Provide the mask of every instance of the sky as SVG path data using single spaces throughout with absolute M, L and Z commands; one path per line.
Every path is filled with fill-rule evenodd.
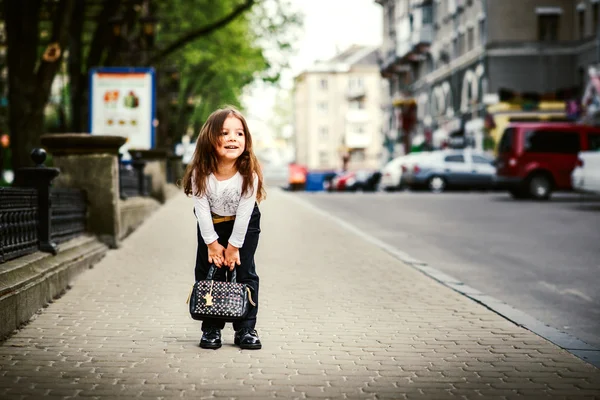
M 382 41 L 382 34 L 383 14 L 382 7 L 373 0 L 293 0 L 293 6 L 304 15 L 304 21 L 303 34 L 295 45 L 296 49 L 295 55 L 290 59 L 290 69 L 282 78 L 281 86 L 288 89 L 293 87 L 293 77 L 300 73 L 316 61 L 328 59 L 354 44 L 380 46 Z M 249 116 L 256 119 L 268 120 L 273 106 L 276 90 L 262 85 L 254 85 L 244 100 L 244 105 Z

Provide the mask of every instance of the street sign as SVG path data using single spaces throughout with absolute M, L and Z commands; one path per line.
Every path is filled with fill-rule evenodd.
M 115 135 L 127 137 L 127 141 L 121 148 L 124 160 L 130 159 L 128 148 L 145 149 L 152 149 L 155 143 L 156 111 L 156 83 L 154 68 L 105 67 L 92 69 L 89 74 L 90 84 L 89 109 L 89 133 L 100 135 Z

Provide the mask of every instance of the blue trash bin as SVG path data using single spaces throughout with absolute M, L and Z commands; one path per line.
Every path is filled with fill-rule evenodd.
M 324 178 L 327 172 L 308 172 L 306 179 L 305 191 L 310 191 L 314 192 L 319 191 L 324 191 Z

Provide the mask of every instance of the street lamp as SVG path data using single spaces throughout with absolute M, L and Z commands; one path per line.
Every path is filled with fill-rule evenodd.
M 112 33 L 115 38 L 120 38 L 123 33 L 124 27 L 124 18 L 120 15 L 116 15 L 109 19 L 108 22 L 110 25 L 112 29 Z
M 144 15 L 138 18 L 141 29 L 139 34 L 128 36 L 126 19 L 120 14 L 115 15 L 107 21 L 111 29 L 113 38 L 118 42 L 117 45 L 118 53 L 122 54 L 123 50 L 128 54 L 127 61 L 132 64 L 141 61 L 141 65 L 146 61 L 145 52 L 149 51 L 153 48 L 155 40 L 156 26 L 159 20 L 154 16 L 149 14 L 148 8 L 146 3 L 146 7 L 142 8 Z M 125 49 L 122 48 L 124 45 Z
M 140 18 L 139 21 L 142 25 L 142 30 L 146 45 L 146 48 L 151 48 L 154 46 L 154 42 L 156 27 L 158 20 L 155 16 L 151 15 L 147 15 Z

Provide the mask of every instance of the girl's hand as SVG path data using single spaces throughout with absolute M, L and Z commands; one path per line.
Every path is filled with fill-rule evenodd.
M 229 243 L 227 249 L 225 249 L 225 258 L 224 265 L 228 266 L 231 272 L 235 267 L 237 265 L 241 265 L 239 250 L 238 248 L 234 246 Z
M 216 240 L 207 246 L 208 248 L 208 263 L 214 263 L 216 267 L 220 268 L 223 264 L 225 258 L 224 256 L 225 248 Z

